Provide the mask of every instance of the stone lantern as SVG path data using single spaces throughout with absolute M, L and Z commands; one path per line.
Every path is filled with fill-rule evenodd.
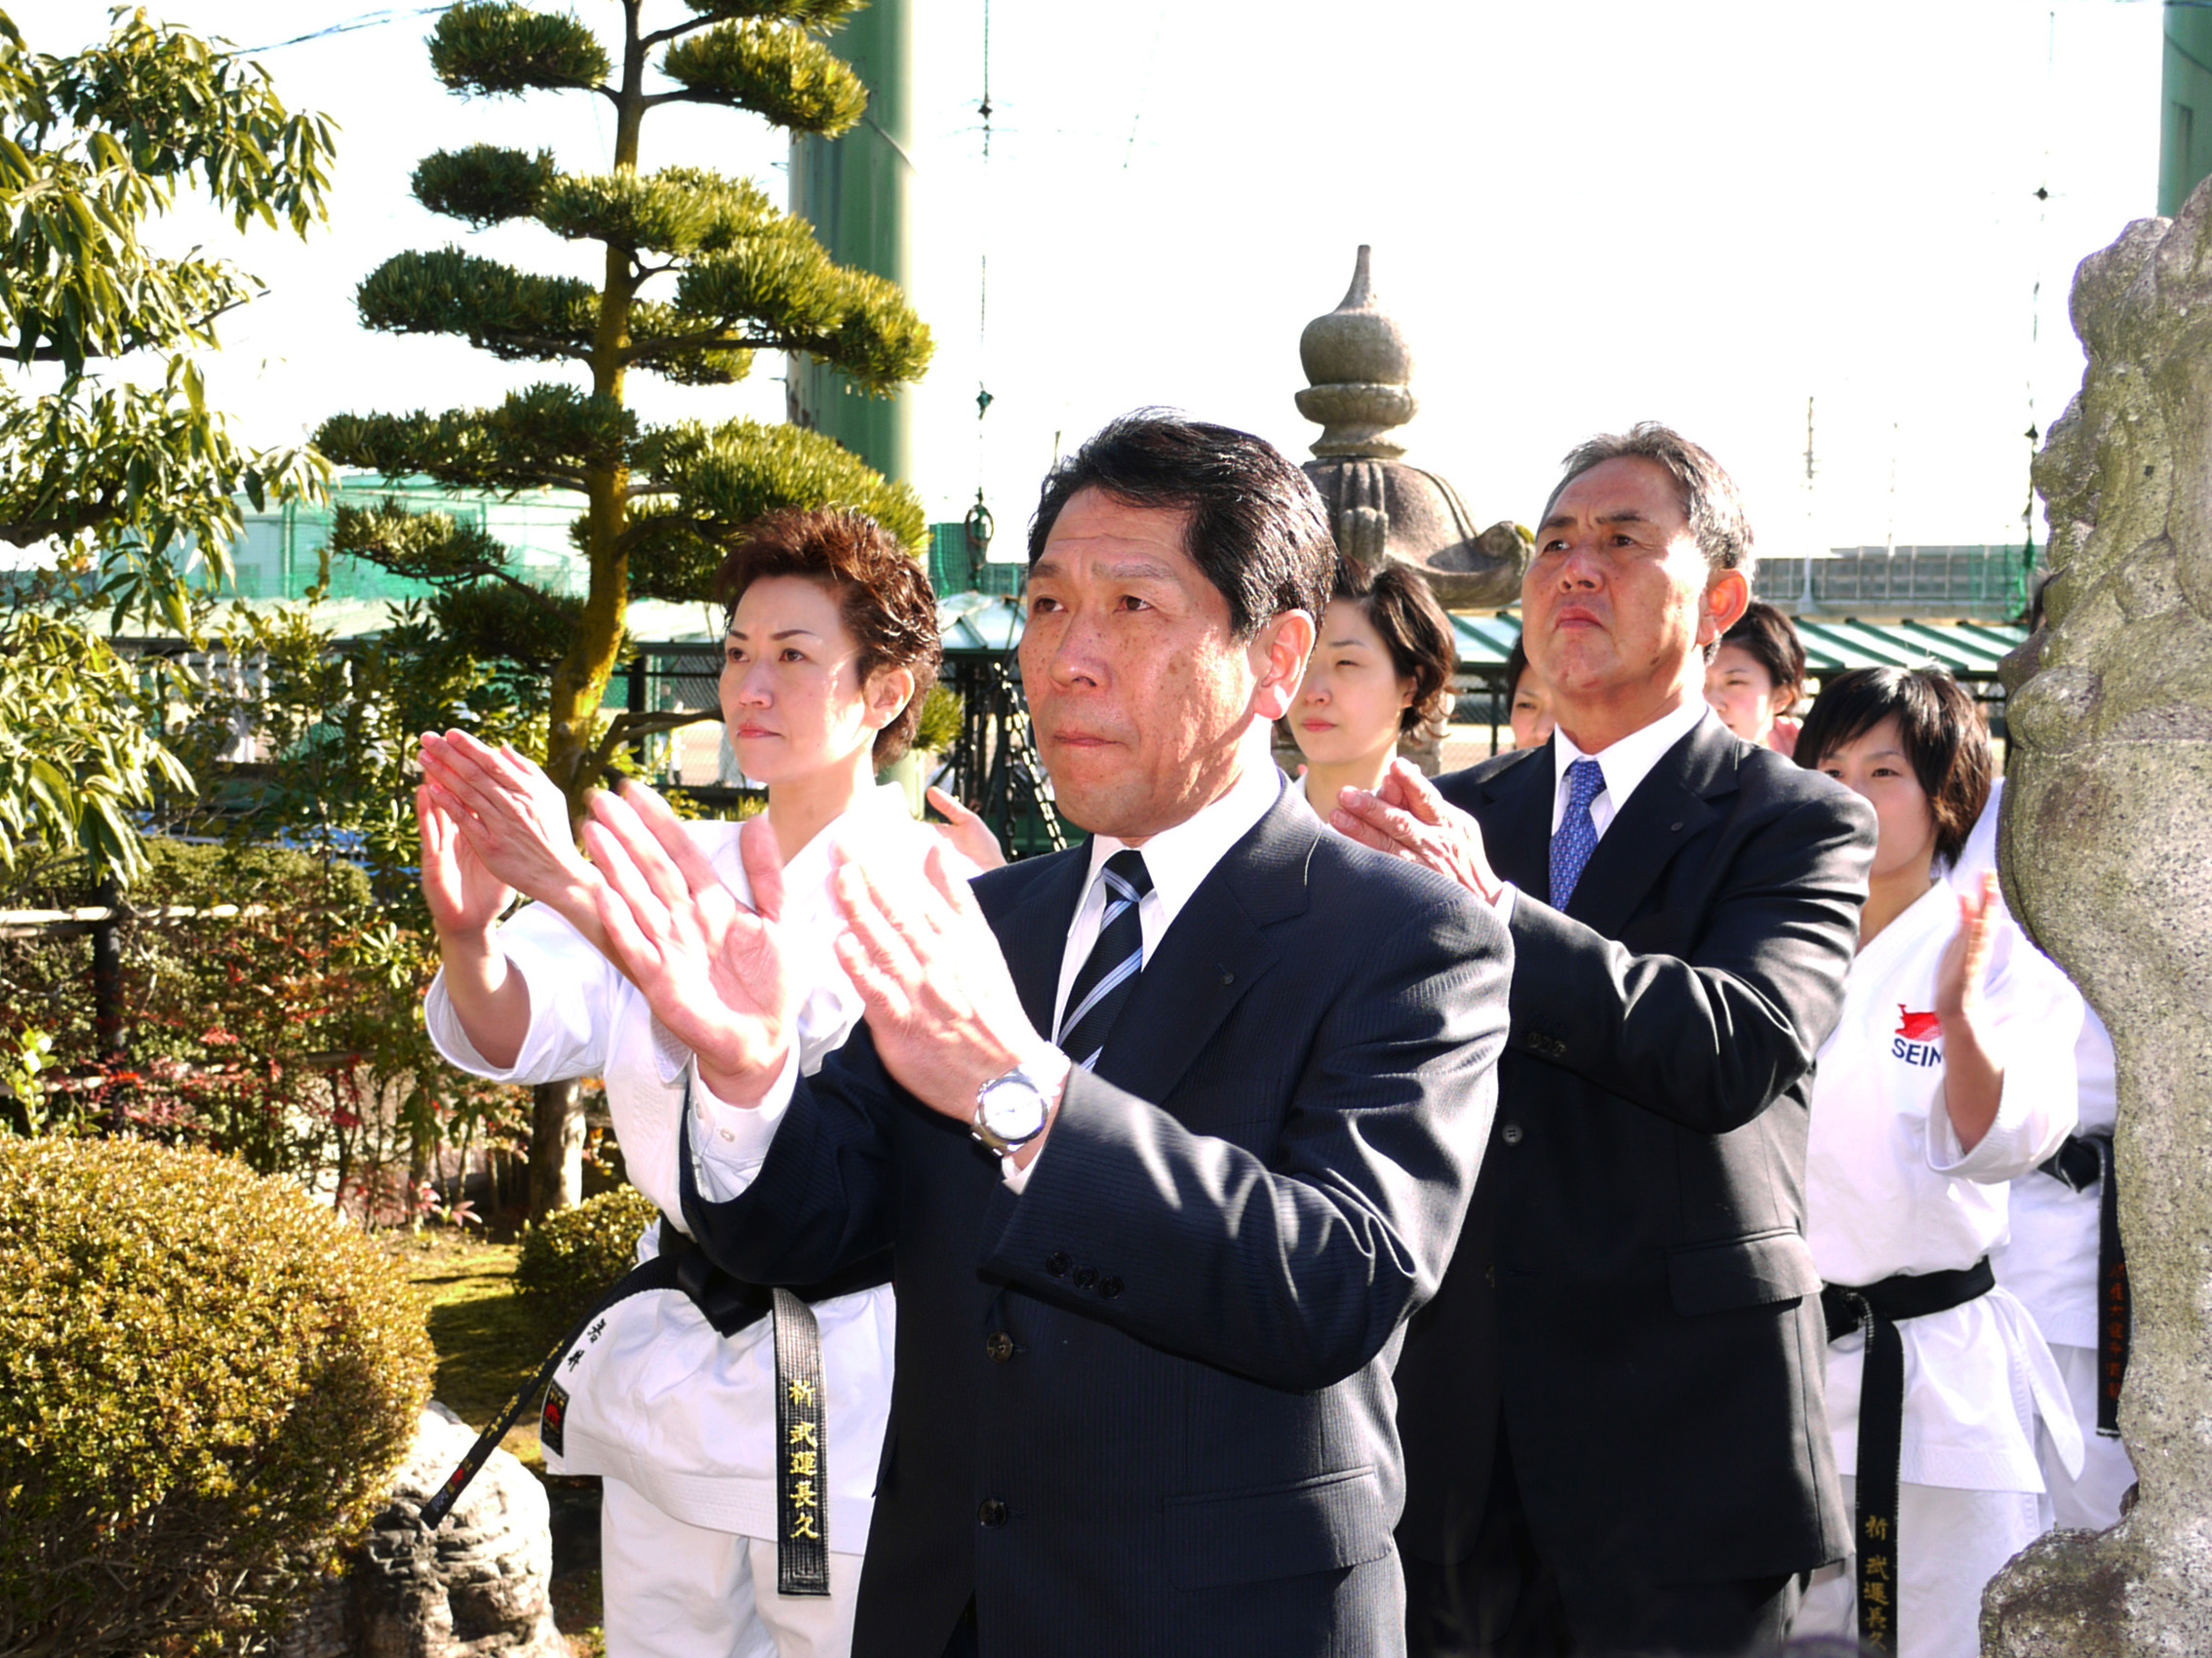
M 1310 385 L 1295 395 L 1300 414 L 1324 427 L 1304 469 L 1323 498 L 1342 561 L 1357 570 L 1372 571 L 1387 559 L 1417 570 L 1446 610 L 1493 610 L 1517 604 L 1528 547 L 1510 519 L 1479 532 L 1453 487 L 1440 476 L 1402 462 L 1404 445 L 1394 435 L 1419 409 L 1410 388 L 1412 354 L 1398 324 L 1378 308 L 1370 288 L 1370 247 L 1362 245 L 1350 289 L 1337 308 L 1309 322 L 1300 337 L 1300 357 Z M 1443 724 L 1439 720 L 1400 743 L 1400 752 L 1430 775 L 1441 770 Z M 1274 753 L 1286 770 L 1295 770 L 1300 758 L 1285 726 L 1278 730 Z
M 1387 558 L 1419 570 L 1446 609 L 1492 610 L 1517 604 L 1527 548 L 1511 520 L 1478 531 L 1455 490 L 1444 479 L 1401 460 L 1405 449 L 1395 431 L 1412 418 L 1419 405 L 1410 389 L 1412 354 L 1398 324 L 1378 307 L 1370 287 L 1370 249 L 1362 245 L 1350 288 L 1337 308 L 1309 322 L 1300 338 L 1300 357 L 1310 385 L 1295 396 L 1300 414 L 1324 427 L 1304 468 L 1326 504 L 1340 554 L 1351 565 L 1372 569 Z

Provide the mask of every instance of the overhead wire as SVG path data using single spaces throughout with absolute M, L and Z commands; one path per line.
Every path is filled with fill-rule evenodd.
M 448 0 L 445 4 L 405 8 L 385 8 L 286 39 L 244 49 L 247 55 L 262 53 L 419 18 L 441 14 L 452 9 L 458 0 Z

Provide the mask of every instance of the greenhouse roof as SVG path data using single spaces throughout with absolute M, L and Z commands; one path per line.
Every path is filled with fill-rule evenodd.
M 1992 678 L 2001 658 L 2025 641 L 2028 630 L 2017 625 L 1914 620 L 1876 623 L 1797 617 L 1795 621 L 1806 651 L 1808 671 L 1816 677 L 1863 666 L 1937 664 L 1967 678 Z M 936 608 L 946 655 L 1004 654 L 1019 644 L 1024 614 L 1019 598 L 968 591 L 944 596 Z M 631 638 L 647 644 L 711 649 L 719 642 L 721 617 L 718 606 L 639 600 L 628 606 L 627 624 Z M 1451 614 L 1461 671 L 1501 668 L 1521 631 L 1518 613 Z M 387 600 L 328 600 L 314 611 L 315 621 L 342 639 L 373 635 L 389 626 L 396 605 Z M 255 611 L 275 610 L 282 600 L 248 601 Z M 107 618 L 104 612 L 94 622 L 102 632 Z
M 2026 640 L 2027 631 L 2020 626 L 1922 621 L 1874 623 L 1795 618 L 1806 650 L 1809 671 L 1818 676 L 1865 666 L 1937 664 L 1962 676 L 1977 677 L 1993 675 L 2000 658 Z M 944 596 L 937 608 L 946 654 L 1004 653 L 1019 643 L 1023 618 L 1019 600 L 975 592 Z M 1450 615 L 1461 670 L 1503 666 L 1520 632 L 1519 615 L 1509 612 Z

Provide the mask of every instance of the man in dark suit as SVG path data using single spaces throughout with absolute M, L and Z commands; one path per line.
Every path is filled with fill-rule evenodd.
M 1410 1644 L 1415 1653 L 1738 1653 L 1782 1637 L 1810 1570 L 1846 1553 L 1846 1524 L 1822 1406 L 1826 1339 L 1801 1207 L 1811 1065 L 1838 1014 L 1876 838 L 1873 812 L 1830 781 L 1735 738 L 1704 705 L 1705 658 L 1747 605 L 1751 535 L 1732 483 L 1707 453 L 1665 428 L 1649 425 L 1577 449 L 1545 514 L 1523 589 L 1523 639 L 1559 720 L 1553 741 L 1427 784 L 1407 769 L 1332 815 L 1343 830 L 1449 874 L 1507 917 L 1516 947 L 1511 1028 L 1490 1156 L 1443 1289 L 1413 1322 L 1398 1376 L 1410 1488 L 1399 1542 L 1407 1559 Z
M 590 838 L 612 886 L 602 918 L 659 1018 L 696 1056 L 685 1214 L 710 1258 L 755 1283 L 807 1282 L 889 1244 L 900 1305 L 893 1402 L 862 1582 L 854 1649 L 864 1655 L 1374 1655 L 1402 1649 L 1403 1590 L 1392 1539 L 1404 1482 L 1390 1376 L 1407 1316 L 1441 1281 L 1487 1137 L 1511 954 L 1503 926 L 1451 883 L 1326 833 L 1269 761 L 1270 729 L 1294 694 L 1333 570 L 1333 547 L 1311 486 L 1259 439 L 1172 417 L 1119 420 L 1048 478 L 1032 534 L 1022 668 L 1040 746 L 1063 813 L 1094 834 L 1088 846 L 961 883 L 937 850 L 924 874 L 849 861 L 837 878 L 849 928 L 837 949 L 867 1006 L 866 1024 L 810 1081 L 790 1084 L 771 844 L 756 833 L 743 843 L 758 916 L 713 883 L 679 833 L 602 801 Z

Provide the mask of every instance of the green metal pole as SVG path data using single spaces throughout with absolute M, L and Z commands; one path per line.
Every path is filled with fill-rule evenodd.
M 910 275 L 909 197 L 912 175 L 912 15 L 909 0 L 875 0 L 827 38 L 831 48 L 849 62 L 870 93 L 864 119 L 843 138 L 795 138 L 790 158 L 790 211 L 810 221 L 831 257 L 908 287 Z M 912 484 L 911 393 L 880 398 L 863 393 L 841 375 L 802 356 L 793 360 L 787 386 L 788 418 L 832 437 L 888 478 Z

